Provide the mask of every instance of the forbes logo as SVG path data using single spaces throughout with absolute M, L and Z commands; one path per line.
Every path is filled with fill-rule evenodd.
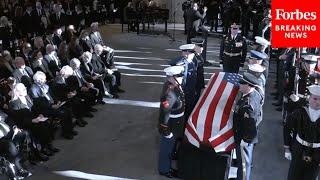
M 298 10 L 300 9 L 295 9 L 295 11 L 291 12 L 287 12 L 283 9 L 276 9 L 276 16 L 275 20 L 316 20 L 317 18 L 317 13 L 315 12 L 302 12 Z

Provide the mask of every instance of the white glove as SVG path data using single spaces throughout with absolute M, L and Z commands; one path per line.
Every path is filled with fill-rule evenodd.
M 299 99 L 299 97 L 297 95 L 293 94 L 292 95 L 291 93 L 290 98 L 293 102 L 297 102 Z
M 290 161 L 291 161 L 292 157 L 291 152 L 288 150 L 286 150 L 285 153 L 285 158 Z
M 107 73 L 111 75 L 112 73 L 113 75 L 113 71 L 111 69 L 107 69 Z
M 248 143 L 244 142 L 246 141 L 241 140 L 240 146 L 245 147 L 243 146 L 248 146 Z

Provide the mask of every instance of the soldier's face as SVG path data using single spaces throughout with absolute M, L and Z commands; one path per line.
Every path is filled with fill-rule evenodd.
M 250 92 L 251 87 L 247 84 L 240 84 L 240 86 L 239 91 L 243 93 L 244 94 L 246 94 Z
M 320 110 L 320 96 L 318 96 L 311 94 L 309 99 L 309 103 L 311 108 L 316 110 Z

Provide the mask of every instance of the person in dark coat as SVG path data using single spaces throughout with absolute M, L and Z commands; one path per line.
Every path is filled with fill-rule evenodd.
M 202 20 L 205 18 L 207 9 L 205 6 L 204 11 L 204 12 L 202 15 L 198 10 L 198 5 L 199 4 L 195 3 L 193 4 L 193 8 L 186 10 L 185 14 L 184 12 L 184 17 L 186 20 L 187 39 L 187 41 L 188 44 L 191 43 L 191 38 L 192 38 L 196 37 L 197 33 L 198 32 L 201 20 Z
M 161 136 L 160 141 L 160 148 L 158 166 L 158 170 L 160 174 L 169 178 L 178 177 L 177 170 L 172 168 L 171 163 L 175 146 L 177 139 L 181 138 L 183 137 L 184 117 L 184 94 L 181 85 L 183 80 L 184 66 L 172 66 L 165 69 L 164 70 L 167 76 L 167 79 L 163 87 L 162 93 L 160 99 L 160 108 L 158 129 Z
M 25 129 L 30 131 L 32 136 L 36 138 L 36 140 L 40 143 L 41 147 L 43 153 L 48 156 L 52 156 L 54 152 L 57 152 L 57 150 L 52 144 L 52 142 L 54 135 L 53 129 L 50 125 L 48 118 L 43 115 L 35 112 L 39 112 L 38 109 L 35 109 L 33 101 L 28 95 L 25 86 L 21 83 L 17 83 L 14 88 L 12 95 L 12 99 L 9 104 L 10 109 L 12 112 L 12 117 L 17 125 L 21 129 Z
M 77 132 L 73 130 L 72 121 L 72 114 L 71 110 L 68 106 L 64 106 L 65 102 L 58 101 L 54 100 L 52 95 L 51 90 L 47 84 L 46 83 L 46 76 L 43 72 L 39 71 L 38 71 L 33 75 L 34 83 L 31 87 L 29 93 L 32 99 L 33 99 L 34 105 L 39 112 L 40 113 L 41 112 L 46 116 L 54 118 L 58 118 L 61 122 L 62 130 L 62 136 L 67 139 L 73 139 L 73 135 L 77 135 Z
M 288 116 L 287 121 L 285 125 L 284 131 L 285 139 L 284 143 L 285 153 L 285 159 L 291 160 L 287 180 L 316 180 L 319 173 L 320 155 L 320 134 L 319 130 L 320 124 L 320 85 L 312 85 L 308 87 L 310 94 L 309 100 L 309 105 L 298 108 L 293 113 Z

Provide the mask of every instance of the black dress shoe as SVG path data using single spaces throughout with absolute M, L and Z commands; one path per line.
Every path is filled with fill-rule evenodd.
M 89 124 L 88 123 L 88 122 L 82 119 L 80 119 L 81 123 L 85 125 Z
M 44 148 L 43 148 L 41 152 L 45 155 L 48 156 L 52 156 L 55 154 L 46 147 Z
M 37 159 L 38 157 L 39 161 L 48 161 L 49 159 L 50 158 L 46 155 L 40 152 L 37 154 Z
M 170 169 L 170 171 L 166 173 L 160 173 L 162 172 L 158 173 L 163 176 L 166 176 L 168 178 L 178 178 L 179 177 L 177 171 L 177 170 Z
M 84 114 L 84 118 L 85 117 L 91 118 L 95 116 L 91 113 L 89 112 L 88 112 Z
M 78 135 L 78 132 L 74 130 L 73 131 L 72 129 L 71 134 L 74 136 Z
M 213 64 L 207 61 L 205 61 L 204 64 L 204 66 L 212 66 Z
M 56 153 L 60 151 L 61 150 L 57 148 L 50 144 L 48 147 L 48 148 L 51 152 Z
M 113 98 L 116 99 L 120 98 L 119 97 L 119 95 L 117 94 L 113 94 Z
M 102 105 L 107 104 L 102 100 L 98 100 L 97 103 Z
M 91 112 L 97 112 L 98 110 L 94 108 L 91 107 L 89 110 Z
M 76 125 L 78 125 L 80 127 L 84 127 L 86 125 L 82 123 L 81 120 L 82 119 L 77 119 L 76 121 Z
M 61 135 L 66 139 L 71 140 L 73 139 L 73 135 L 71 134 L 65 134 L 67 133 Z
M 117 89 L 116 89 L 118 93 L 124 93 L 126 91 L 118 87 Z

